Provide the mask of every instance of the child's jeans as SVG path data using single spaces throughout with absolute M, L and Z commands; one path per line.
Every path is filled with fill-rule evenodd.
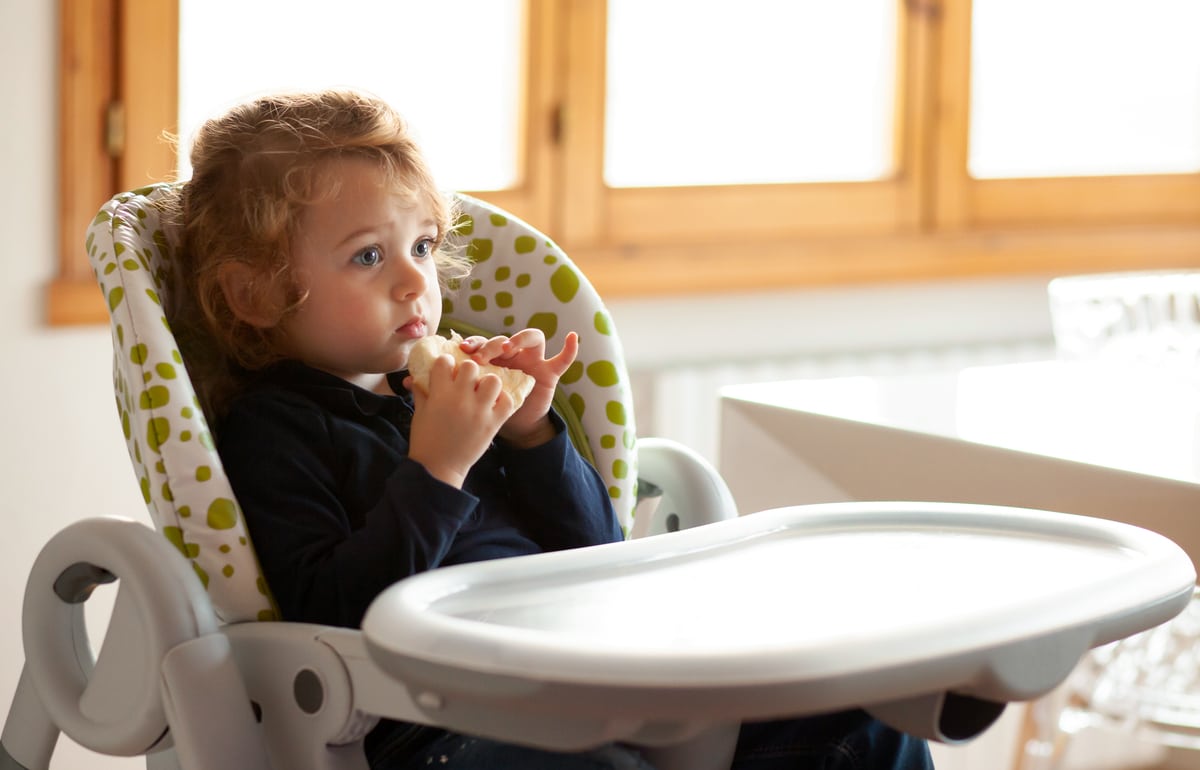
M 778 721 L 745 724 L 741 730 L 732 770 L 932 770 L 933 765 L 925 741 L 894 731 L 857 709 L 828 715 Z M 377 756 L 371 766 L 377 770 L 544 770 L 654 770 L 637 751 L 626 746 L 612 745 L 579 754 L 562 754 L 447 733 L 436 738 L 406 762 L 390 763 Z

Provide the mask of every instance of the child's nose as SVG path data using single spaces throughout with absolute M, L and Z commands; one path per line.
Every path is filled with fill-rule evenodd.
M 397 267 L 393 282 L 393 294 L 396 299 L 401 300 L 407 299 L 424 294 L 428 285 L 428 279 L 425 273 L 418 264 L 411 260 L 398 260 L 399 264 Z

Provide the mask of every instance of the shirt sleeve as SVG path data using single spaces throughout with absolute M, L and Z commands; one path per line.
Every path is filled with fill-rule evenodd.
M 603 481 L 593 466 L 581 456 L 571 441 L 560 416 L 551 410 L 550 415 L 557 434 L 551 441 L 533 448 L 521 449 L 499 443 L 508 480 L 510 493 L 529 535 L 545 550 L 557 550 L 620 541 L 623 536 Z
M 253 398 L 224 421 L 218 437 L 221 459 L 240 504 L 265 577 L 286 620 L 358 627 L 370 602 L 393 582 L 438 566 L 462 524 L 479 502 L 474 496 L 432 478 L 421 465 L 407 458 L 399 459 L 376 503 L 363 514 L 361 526 L 355 527 L 341 499 L 342 467 L 352 460 L 332 436 L 325 414 L 303 399 Z

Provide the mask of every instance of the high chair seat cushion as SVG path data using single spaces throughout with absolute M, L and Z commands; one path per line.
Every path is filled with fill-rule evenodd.
M 158 185 L 118 195 L 104 205 L 89 228 L 86 243 L 90 260 L 110 311 L 117 407 L 131 460 L 151 516 L 158 530 L 189 559 L 223 621 L 275 619 L 275 612 L 245 528 L 244 521 L 217 454 L 215 445 L 165 314 L 173 247 L 163 222 L 161 206 L 177 194 L 177 187 Z
M 277 615 L 236 501 L 164 311 L 175 244 L 161 213 L 178 193 L 178 187 L 164 183 L 117 195 L 104 205 L 87 231 L 86 248 L 111 315 L 116 401 L 129 453 L 155 527 L 188 559 L 207 590 L 218 615 L 226 622 L 275 619 Z M 544 330 L 550 351 L 557 352 L 569 330 L 581 335 L 581 356 L 562 380 L 556 404 L 577 446 L 602 475 L 622 525 L 628 531 L 635 498 L 636 456 L 631 395 L 621 349 L 611 319 L 595 291 L 561 250 L 535 228 L 481 201 L 461 196 L 462 218 L 458 238 L 477 266 L 458 291 L 446 297 L 444 327 L 467 333 L 512 333 L 529 326 Z
M 459 193 L 461 215 L 456 235 L 476 267 L 453 297 L 445 298 L 443 327 L 466 333 L 512 334 L 524 328 L 540 328 L 546 336 L 548 352 L 558 352 L 568 332 L 575 331 L 580 337 L 580 355 L 561 380 L 557 408 L 568 424 L 577 447 L 604 477 L 620 524 L 629 530 L 636 494 L 635 422 L 623 351 L 612 319 L 595 289 L 558 245 L 531 225 L 486 202 Z

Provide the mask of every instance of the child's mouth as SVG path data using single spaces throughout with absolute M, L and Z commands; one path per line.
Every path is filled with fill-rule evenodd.
M 422 337 L 427 336 L 427 328 L 424 320 L 417 318 L 406 323 L 396 330 L 399 335 L 413 339 L 417 339 Z

